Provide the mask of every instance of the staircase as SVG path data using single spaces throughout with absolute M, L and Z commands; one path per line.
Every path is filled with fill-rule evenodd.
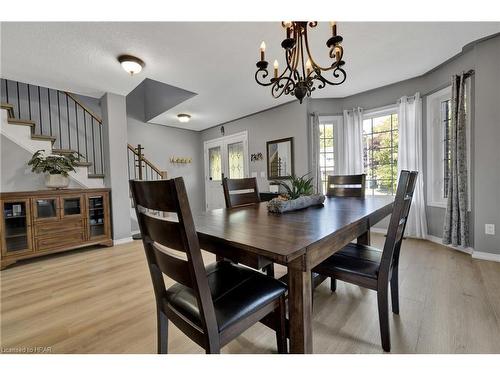
M 104 160 L 102 138 L 102 120 L 89 109 L 76 97 L 70 93 L 19 82 L 2 79 L 0 88 L 2 92 L 1 111 L 1 134 L 25 150 L 32 154 L 38 150 L 44 150 L 48 154 L 57 154 L 62 155 L 77 152 L 78 160 L 75 172 L 71 172 L 69 177 L 83 188 L 99 188 L 104 187 Z

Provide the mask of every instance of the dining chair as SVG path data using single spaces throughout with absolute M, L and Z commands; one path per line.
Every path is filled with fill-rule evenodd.
M 226 206 L 228 208 L 234 208 L 253 204 L 261 202 L 256 178 L 229 179 L 225 176 L 222 180 L 223 188 Z
M 148 181 L 131 180 L 130 185 L 156 300 L 158 353 L 167 353 L 168 341 L 168 324 L 169 320 L 193 341 L 205 349 L 206 353 L 220 353 L 220 349 L 247 329 L 268 315 L 274 316 L 278 353 L 286 353 L 287 347 L 285 327 L 286 315 L 285 299 L 286 285 L 275 279 L 252 269 L 225 261 L 216 262 L 205 267 L 183 179 L 176 178 L 168 180 Z M 166 289 L 164 275 L 174 280 L 174 285 Z
M 237 208 L 259 203 L 261 202 L 256 178 L 230 179 L 226 177 L 222 177 L 222 183 L 226 206 L 227 209 Z M 259 264 L 268 276 L 274 277 L 274 265 L 270 260 L 269 262 L 265 261 L 266 264 L 262 264 L 263 260 L 261 258 L 260 260 L 252 263 Z
M 365 192 L 366 174 L 359 174 L 357 175 L 329 175 L 327 182 L 327 191 L 325 195 L 335 197 L 365 197 Z
M 383 250 L 370 246 L 359 244 L 351 243 L 315 267 L 313 271 L 321 275 L 332 278 L 332 289 L 335 291 L 334 280 L 340 280 L 377 291 L 379 320 L 382 346 L 385 351 L 390 351 L 390 338 L 388 308 L 388 288 L 390 283 L 393 314 L 399 314 L 398 268 L 401 245 L 410 208 L 418 172 L 402 170 L 400 175 L 392 213 Z

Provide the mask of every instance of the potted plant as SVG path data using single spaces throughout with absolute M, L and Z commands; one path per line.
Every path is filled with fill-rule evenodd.
M 46 178 L 45 183 L 48 188 L 52 188 L 59 189 L 67 187 L 69 184 L 69 178 L 68 176 L 69 172 L 74 171 L 78 158 L 75 156 L 76 152 L 64 155 L 60 155 L 52 154 L 46 155 L 44 150 L 38 150 L 32 157 L 28 163 L 28 165 L 32 167 L 31 171 L 35 173 L 46 173 Z
M 286 193 L 282 194 L 277 198 L 275 198 L 268 202 L 268 209 L 270 212 L 281 213 L 300 209 L 315 205 L 319 205 L 323 203 L 325 198 L 323 194 L 313 194 L 313 184 L 312 182 L 313 178 L 305 178 L 310 173 L 308 173 L 300 177 L 293 175 L 281 181 L 275 181 L 274 184 L 281 186 L 285 189 Z

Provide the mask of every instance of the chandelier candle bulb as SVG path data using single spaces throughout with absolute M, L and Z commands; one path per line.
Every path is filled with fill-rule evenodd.
M 335 21 L 331 21 L 330 23 L 332 30 L 332 35 L 335 36 L 337 35 L 337 26 Z
M 266 45 L 264 41 L 263 40 L 260 46 L 260 57 L 261 61 L 264 61 L 265 59 L 265 53 Z
M 340 61 L 340 52 L 341 54 L 340 48 L 336 47 L 335 48 L 335 54 L 337 62 Z
M 274 63 L 274 78 L 276 78 L 277 80 L 278 76 L 278 72 L 279 64 L 277 60 L 275 60 Z

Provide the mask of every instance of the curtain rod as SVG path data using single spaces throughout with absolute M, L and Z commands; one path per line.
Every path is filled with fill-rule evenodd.
M 470 69 L 469 71 L 463 73 L 465 78 L 470 77 L 470 76 L 475 74 L 475 70 L 474 69 Z

